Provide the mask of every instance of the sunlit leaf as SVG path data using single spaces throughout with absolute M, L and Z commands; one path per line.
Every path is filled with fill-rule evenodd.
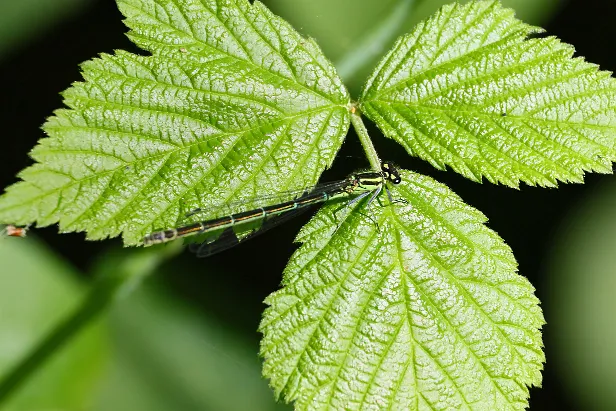
M 510 250 L 496 234 L 484 225 L 486 217 L 466 204 L 446 187 L 425 176 L 406 172 L 402 183 L 391 192 L 397 204 L 384 206 L 374 201 L 370 206 L 356 209 L 343 220 L 337 222 L 334 213 L 341 205 L 334 204 L 324 208 L 298 236 L 303 245 L 294 255 L 285 272 L 282 289 L 266 299 L 269 306 L 262 321 L 264 370 L 277 394 L 294 401 L 298 410 L 334 409 L 339 410 L 445 410 L 462 409 L 485 410 L 523 410 L 527 405 L 528 385 L 540 385 L 543 356 L 540 329 L 544 321 L 532 285 L 517 273 L 517 265 Z
M 361 100 L 361 107 L 365 114 L 376 123 L 387 136 L 396 140 L 411 154 L 423 158 L 439 169 L 449 167 L 468 178 L 479 181 L 483 178 L 515 187 L 522 181 L 532 185 L 553 186 L 559 181 L 581 182 L 585 171 L 611 172 L 616 155 L 616 85 L 609 72 L 599 72 L 596 66 L 578 58 L 572 58 L 573 48 L 554 38 L 528 38 L 541 31 L 514 18 L 513 11 L 502 7 L 495 1 L 480 1 L 466 4 L 445 6 L 433 17 L 419 24 L 413 32 L 399 39 L 393 48 L 383 59 L 365 86 Z
M 70 110 L 58 110 L 43 127 L 50 137 L 40 141 L 30 155 L 38 162 L 19 174 L 24 181 L 11 186 L 0 200 L 0 221 L 23 224 L 35 221 L 41 226 L 59 222 L 62 231 L 87 231 L 89 239 L 97 239 L 124 233 L 125 242 L 133 244 L 152 229 L 174 225 L 190 210 L 236 199 L 314 185 L 324 169 L 330 165 L 349 126 L 348 94 L 334 70 L 313 41 L 301 37 L 288 23 L 272 14 L 258 1 L 251 5 L 247 0 L 119 0 L 118 4 L 132 30 L 128 35 L 137 44 L 154 55 L 145 57 L 119 51 L 85 63 L 82 68 L 85 82 L 75 84 L 63 94 Z

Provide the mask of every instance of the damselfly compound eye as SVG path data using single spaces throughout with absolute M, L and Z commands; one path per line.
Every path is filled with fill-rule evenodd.
M 385 173 L 387 177 L 386 178 L 394 184 L 398 184 L 402 181 L 398 168 L 393 163 L 389 162 L 385 162 L 383 163 L 382 164 L 382 169 L 384 173 Z

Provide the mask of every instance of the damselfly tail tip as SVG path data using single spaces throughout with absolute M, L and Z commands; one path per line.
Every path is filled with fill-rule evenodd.
M 173 240 L 177 238 L 177 230 L 173 229 L 166 230 L 162 230 L 153 232 L 145 236 L 142 241 L 145 246 L 149 246 L 166 242 Z
M 16 226 L 12 224 L 7 224 L 0 232 L 0 237 L 4 236 L 11 237 L 26 237 L 29 226 L 21 227 Z
M 162 231 L 158 231 L 149 234 L 144 237 L 142 241 L 145 246 L 148 246 L 161 243 L 164 241 L 164 234 Z

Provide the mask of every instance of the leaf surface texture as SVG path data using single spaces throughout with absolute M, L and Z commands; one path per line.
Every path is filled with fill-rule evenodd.
M 276 392 L 287 400 L 295 400 L 297 410 L 523 410 L 527 405 L 528 385 L 540 385 L 543 356 L 540 329 L 544 322 L 533 288 L 528 281 L 517 273 L 517 265 L 510 250 L 498 235 L 484 226 L 486 219 L 481 213 L 467 205 L 446 187 L 425 176 L 404 172 L 402 183 L 392 191 L 393 198 L 407 200 L 407 204 L 359 206 L 338 224 L 333 214 L 340 204 L 328 205 L 303 229 L 298 238 L 303 244 L 290 261 L 284 275 L 283 288 L 267 297 L 268 308 L 261 323 L 264 371 Z
M 478 1 L 462 5 L 456 4 L 444 7 L 431 18 L 421 23 L 408 35 L 401 37 L 375 70 L 365 86 L 361 98 L 361 107 L 365 114 L 379 126 L 386 136 L 399 142 L 412 155 L 420 157 L 441 170 L 448 166 L 471 180 L 480 181 L 484 179 L 516 188 L 521 180 L 531 185 L 554 186 L 560 181 L 581 182 L 585 171 L 610 173 L 616 156 L 616 84 L 608 72 L 598 71 L 597 66 L 572 57 L 575 49 L 553 37 L 539 38 L 535 35 L 541 30 L 515 19 L 512 10 L 503 8 L 496 1 Z
M 252 5 L 246 0 L 119 0 L 118 4 L 131 30 L 128 37 L 153 55 L 141 56 L 121 51 L 84 63 L 82 68 L 85 81 L 75 84 L 63 93 L 68 109 L 59 110 L 43 126 L 49 137 L 41 140 L 30 155 L 38 162 L 19 174 L 23 181 L 11 186 L 0 200 L 0 220 L 20 224 L 37 221 L 40 226 L 59 222 L 62 231 L 87 231 L 89 239 L 98 239 L 123 233 L 126 244 L 138 243 L 143 235 L 157 228 L 174 227 L 190 210 L 315 184 L 323 170 L 330 165 L 348 129 L 348 94 L 334 70 L 313 41 L 303 38 L 286 22 L 272 14 L 258 1 Z

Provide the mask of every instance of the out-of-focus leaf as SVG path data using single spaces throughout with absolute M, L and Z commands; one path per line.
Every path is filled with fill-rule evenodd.
M 294 1 L 282 0 L 270 0 L 266 2 L 277 13 L 289 21 L 300 31 L 317 39 L 325 54 L 333 62 L 348 88 L 356 94 L 378 60 L 399 35 L 410 29 L 407 22 L 411 17 L 416 0 L 384 0 L 380 1 L 328 0 Z
M 262 411 L 290 409 L 285 406 L 276 403 L 266 381 L 261 376 L 260 362 L 256 354 L 257 345 L 251 345 L 224 325 L 206 317 L 201 317 L 180 302 L 162 293 L 145 284 L 143 288 L 136 291 L 112 310 L 110 319 L 116 348 L 110 375 L 104 384 L 95 410 L 105 411 L 112 410 L 185 411 L 198 410 L 234 411 Z
M 548 19 L 549 17 L 563 1 L 561 0 L 502 0 L 503 6 L 515 9 L 517 17 L 531 24 L 540 24 Z M 416 0 L 416 7 L 413 14 L 407 23 L 409 27 L 412 27 L 422 20 L 429 17 L 440 7 L 453 2 L 452 0 Z M 471 0 L 463 0 L 458 3 L 466 3 Z
M 74 280 L 74 270 L 33 238 L 0 238 L 0 381 L 7 372 L 80 303 L 84 295 L 80 286 Z M 102 366 L 107 350 L 107 342 L 101 324 L 92 324 L 52 356 L 3 406 L 2 410 L 76 410 L 85 407 L 102 370 Z
M 552 331 L 546 344 L 553 347 L 554 357 L 550 361 L 558 369 L 557 374 L 566 385 L 567 391 L 580 400 L 580 409 L 597 410 L 616 410 L 616 301 L 616 184 L 611 178 L 593 192 L 562 224 L 561 228 L 554 237 L 556 243 L 551 254 L 544 289 L 551 291 L 546 299 L 546 317 Z
M 7 52 L 17 47 L 25 41 L 43 31 L 53 24 L 79 10 L 92 0 L 4 0 L 0 2 L 0 59 L 2 59 Z
M 397 37 L 412 30 L 417 23 L 433 14 L 442 5 L 453 2 L 453 0 L 385 0 L 381 1 L 367 0 L 317 0 L 305 1 L 267 0 L 266 3 L 277 13 L 289 21 L 301 32 L 316 38 L 328 58 L 332 60 L 342 78 L 353 95 L 357 95 L 361 86 L 380 58 L 393 44 Z M 526 21 L 535 24 L 545 21 L 562 0 L 503 0 L 504 5 L 515 9 L 519 17 Z
M 372 67 L 377 60 L 382 54 L 384 48 L 392 43 L 404 26 L 405 18 L 410 15 L 414 4 L 414 0 L 404 0 L 399 2 L 377 21 L 376 24 L 371 25 L 362 32 L 353 43 L 353 47 L 333 61 L 340 75 L 343 79 L 348 78 L 352 84 L 355 74 L 361 74 L 363 80 L 369 74 Z
M 412 3 L 417 0 L 384 0 L 380 1 L 344 0 L 319 0 L 291 2 L 287 0 L 268 0 L 264 2 L 276 13 L 287 20 L 298 30 L 302 33 L 314 37 L 325 53 L 330 58 L 335 59 L 353 49 L 358 38 L 368 31 L 372 30 L 381 20 L 387 16 L 402 3 Z

